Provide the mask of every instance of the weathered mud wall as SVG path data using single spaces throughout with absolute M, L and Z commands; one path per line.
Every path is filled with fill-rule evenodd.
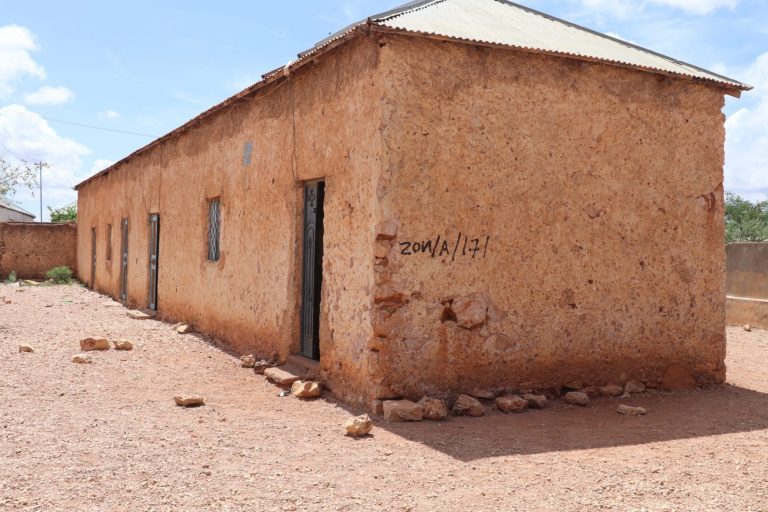
M 86 280 L 90 274 L 91 226 L 96 228 L 97 248 L 95 289 L 118 297 L 120 269 L 120 219 L 129 218 L 128 304 L 147 308 L 149 214 L 160 213 L 158 306 L 160 317 L 191 322 L 198 329 L 222 339 L 236 351 L 267 357 L 276 352 L 283 359 L 299 350 L 303 185 L 307 180 L 326 179 L 325 229 L 321 310 L 321 368 L 328 382 L 345 400 L 362 401 L 366 368 L 360 361 L 371 335 L 370 299 L 374 263 L 367 256 L 373 244 L 376 169 L 381 159 L 378 119 L 380 108 L 381 87 L 378 72 L 378 47 L 373 39 L 361 38 L 295 73 L 287 80 L 271 86 L 203 121 L 199 126 L 142 154 L 108 174 L 82 186 L 79 191 L 79 270 Z M 207 261 L 208 199 L 218 197 L 221 202 L 221 261 Z M 112 260 L 106 260 L 107 243 L 112 244 Z M 106 241 L 107 225 L 112 224 L 112 240 Z
M 747 324 L 763 328 L 768 328 L 768 243 L 733 243 L 726 246 L 726 260 L 727 324 L 732 325 L 743 325 Z
M 75 272 L 77 268 L 77 225 L 73 223 L 58 224 L 40 223 L 0 223 L 0 279 L 6 278 L 14 270 L 19 278 L 30 279 L 44 278 L 47 270 L 59 266 L 67 266 Z
M 717 89 L 610 66 L 480 47 L 392 36 L 381 50 L 385 85 L 382 130 L 387 151 L 378 188 L 382 219 L 398 226 L 395 239 L 377 244 L 377 303 L 371 354 L 380 393 L 418 398 L 427 391 L 467 391 L 477 388 L 549 388 L 580 380 L 586 385 L 640 379 L 655 385 L 669 367 L 682 367 L 702 383 L 722 382 L 725 374 L 723 200 L 723 93 Z

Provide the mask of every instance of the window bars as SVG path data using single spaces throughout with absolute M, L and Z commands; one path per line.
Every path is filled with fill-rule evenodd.
M 218 261 L 220 258 L 220 214 L 221 210 L 220 205 L 220 198 L 209 200 L 209 215 L 208 238 L 208 261 Z

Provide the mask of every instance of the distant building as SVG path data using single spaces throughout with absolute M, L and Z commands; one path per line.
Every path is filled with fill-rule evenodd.
M 707 384 L 725 381 L 725 254 L 723 230 L 724 95 L 738 96 L 748 85 L 515 4 L 494 0 L 417 1 L 357 23 L 321 42 L 259 82 L 79 184 L 78 275 L 93 288 L 225 340 L 236 351 L 285 360 L 298 354 L 319 361 L 319 374 L 337 396 L 349 402 L 461 392 L 485 395 L 496 389 L 544 389 L 642 380 L 650 385 Z
M 0 197 L 0 222 L 8 221 L 13 222 L 32 222 L 36 218 L 35 215 L 25 210 L 16 204 L 7 199 Z

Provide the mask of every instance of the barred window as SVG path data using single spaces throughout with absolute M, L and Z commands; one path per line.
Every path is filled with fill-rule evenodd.
M 208 238 L 208 261 L 218 261 L 220 258 L 220 219 L 221 211 L 219 198 L 209 200 Z

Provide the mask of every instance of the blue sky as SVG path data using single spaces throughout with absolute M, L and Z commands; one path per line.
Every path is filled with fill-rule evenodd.
M 286 63 L 299 52 L 351 22 L 401 4 L 405 0 L 284 0 L 280 2 L 135 0 L 131 2 L 29 0 L 0 0 L 0 152 L 10 157 L 48 161 L 52 167 L 46 171 L 43 204 L 58 207 L 77 198 L 71 186 L 259 79 L 262 74 Z M 526 0 L 529 6 L 752 84 L 757 89 L 727 103 L 726 188 L 751 199 L 768 199 L 768 3 L 764 0 Z M 39 199 L 20 189 L 13 198 L 32 213 L 39 213 Z M 117 131 L 99 130 L 67 123 L 91 125 Z

